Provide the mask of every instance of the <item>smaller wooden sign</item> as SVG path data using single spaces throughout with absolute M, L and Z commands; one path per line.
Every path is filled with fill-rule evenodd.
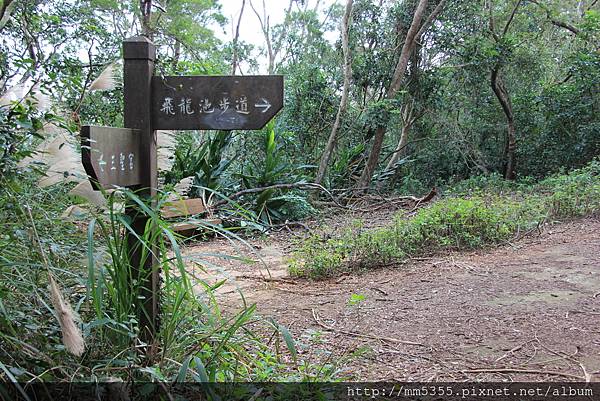
M 81 131 L 81 143 L 82 163 L 94 189 L 98 190 L 102 188 L 107 189 L 118 187 L 131 187 L 142 183 L 140 164 L 140 139 L 139 130 L 119 128 L 88 126 L 82 126 Z

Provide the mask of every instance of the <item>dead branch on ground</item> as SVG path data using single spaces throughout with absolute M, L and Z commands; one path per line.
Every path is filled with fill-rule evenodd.
M 312 308 L 312 314 L 313 318 L 318 325 L 327 330 L 330 331 L 350 336 L 372 339 L 376 340 L 396 343 L 401 344 L 420 346 L 425 346 L 424 344 L 416 342 L 397 339 L 396 338 L 386 337 L 377 336 L 368 334 L 364 334 L 353 332 L 337 329 L 327 325 L 320 320 L 318 315 L 316 311 Z

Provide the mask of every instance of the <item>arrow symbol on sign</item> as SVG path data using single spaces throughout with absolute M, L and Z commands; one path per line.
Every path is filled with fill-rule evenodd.
M 255 108 L 263 108 L 262 113 L 264 113 L 268 111 L 272 106 L 268 101 L 268 100 L 264 98 L 260 98 L 263 103 L 255 104 Z

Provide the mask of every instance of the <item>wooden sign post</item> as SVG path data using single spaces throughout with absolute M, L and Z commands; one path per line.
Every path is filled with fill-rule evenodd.
M 124 41 L 123 48 L 124 68 L 123 72 L 124 112 L 124 124 L 126 128 L 137 129 L 140 135 L 139 160 L 142 173 L 140 183 L 134 188 L 142 198 L 149 202 L 155 202 L 158 186 L 156 137 L 151 118 L 152 90 L 151 86 L 156 56 L 156 47 L 146 37 L 134 37 Z M 158 250 L 156 246 L 151 247 L 150 252 L 144 252 L 143 245 L 133 233 L 129 233 L 127 239 L 130 265 L 133 277 L 138 280 L 141 290 L 140 296 L 144 301 L 143 310 L 138 317 L 140 326 L 140 337 L 148 344 L 152 343 L 160 325 L 159 301 L 160 277 L 160 269 L 158 263 Z M 126 213 L 131 219 L 131 226 L 139 238 L 143 237 L 149 218 L 133 206 L 127 206 Z M 158 227 L 149 227 L 151 231 Z
M 259 130 L 283 108 L 283 76 L 198 76 L 164 77 L 154 76 L 156 48 L 146 37 L 135 37 L 123 41 L 124 73 L 124 128 L 115 128 L 84 126 L 81 131 L 82 147 L 82 162 L 95 190 L 122 187 L 129 187 L 148 202 L 155 202 L 158 181 L 157 170 L 156 130 Z M 159 301 L 160 287 L 160 267 L 157 262 L 158 250 L 153 246 L 151 252 L 146 252 L 138 239 L 148 229 L 156 231 L 157 227 L 147 227 L 149 218 L 133 205 L 128 205 L 125 210 L 131 221 L 131 226 L 135 234 L 129 233 L 127 238 L 130 266 L 133 278 L 142 288 L 140 295 L 144 303 L 139 318 L 141 340 L 151 345 L 160 325 Z

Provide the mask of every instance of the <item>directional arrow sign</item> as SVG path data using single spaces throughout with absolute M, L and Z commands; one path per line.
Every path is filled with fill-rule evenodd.
M 81 143 L 82 163 L 94 189 L 110 189 L 116 186 L 127 187 L 141 184 L 141 172 L 139 160 L 140 156 L 140 136 L 138 130 L 129 129 L 89 126 L 82 126 L 81 131 Z
M 231 130 L 235 129 L 254 130 L 262 128 L 268 121 L 272 119 L 283 106 L 283 76 L 275 75 L 266 76 L 193 76 L 153 77 L 152 86 L 153 129 L 176 130 Z
M 261 98 L 261 103 L 259 104 L 254 104 L 255 108 L 262 109 L 262 113 L 266 113 L 272 106 L 265 98 Z

